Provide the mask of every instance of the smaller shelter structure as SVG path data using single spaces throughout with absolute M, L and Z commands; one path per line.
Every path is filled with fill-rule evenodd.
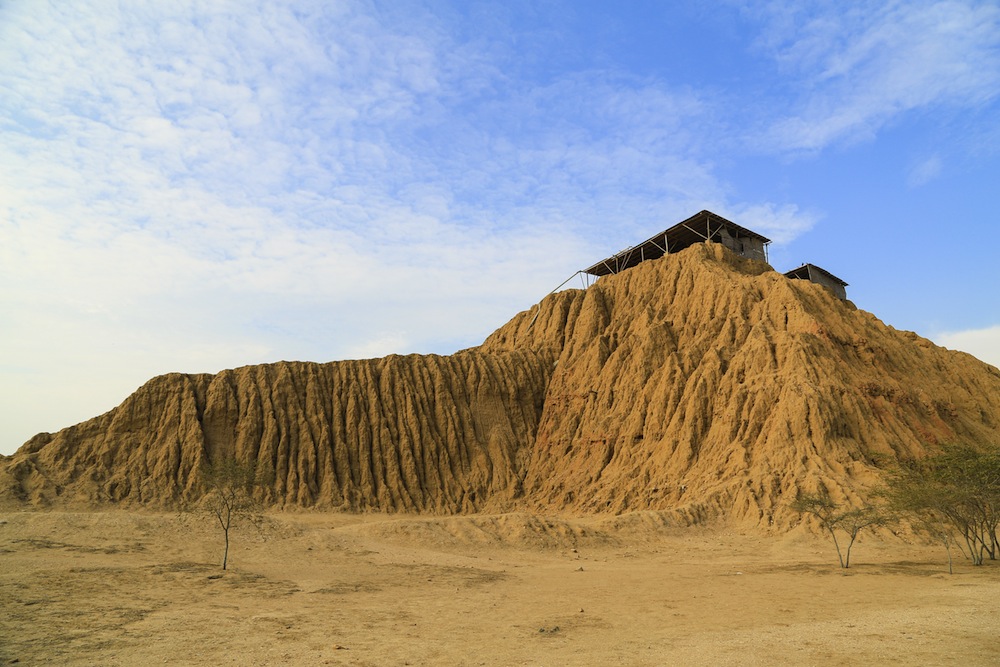
M 707 210 L 706 209 L 637 245 L 626 249 L 587 268 L 583 272 L 597 277 L 618 273 L 645 261 L 659 258 L 667 254 L 676 252 L 700 242 L 718 242 L 741 256 L 766 262 L 769 239 Z
M 824 286 L 831 290 L 838 297 L 846 300 L 846 282 L 822 268 L 812 264 L 806 263 L 799 267 L 785 273 L 785 276 L 792 279 L 804 279 Z

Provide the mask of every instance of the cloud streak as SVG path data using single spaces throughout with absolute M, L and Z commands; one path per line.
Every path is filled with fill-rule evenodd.
M 929 108 L 962 109 L 987 105 L 1000 95 L 1000 8 L 995 3 L 929 2 L 899 1 L 856 6 L 847 12 L 832 4 L 814 14 L 798 3 L 774 2 L 765 6 L 766 26 L 757 44 L 759 50 L 773 58 L 778 66 L 797 80 L 795 90 L 799 100 L 791 112 L 773 123 L 763 137 L 762 145 L 782 151 L 818 151 L 832 144 L 870 140 L 879 130 L 904 113 Z

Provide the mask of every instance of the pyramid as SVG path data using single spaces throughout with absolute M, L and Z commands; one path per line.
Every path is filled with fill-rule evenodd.
M 896 462 L 922 457 L 954 441 L 1000 444 L 1000 371 L 967 354 L 943 349 L 913 333 L 895 330 L 817 283 L 787 278 L 762 261 L 741 257 L 720 243 L 700 243 L 602 278 L 586 289 L 559 291 L 518 315 L 478 346 L 449 356 L 412 355 L 326 363 L 284 362 L 238 368 L 213 375 L 170 374 L 154 378 L 110 412 L 53 434 L 38 434 L 0 464 L 0 497 L 7 503 L 172 506 L 198 495 L 198 473 L 208 461 L 230 456 L 274 469 L 274 481 L 259 494 L 271 507 L 441 513 L 508 512 L 621 513 L 646 510 L 668 511 L 686 523 L 720 521 L 757 526 L 785 525 L 795 494 L 824 489 L 841 502 L 857 504 Z

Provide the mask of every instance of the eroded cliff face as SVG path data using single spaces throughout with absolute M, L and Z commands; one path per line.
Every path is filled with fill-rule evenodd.
M 38 435 L 17 453 L 6 471 L 7 494 L 33 501 L 134 502 L 165 506 L 191 499 L 197 488 L 197 474 L 204 462 L 231 455 L 274 470 L 274 484 L 263 495 L 272 504 L 404 511 L 460 512 L 477 510 L 489 497 L 507 498 L 518 492 L 524 464 L 524 443 L 533 441 L 552 361 L 532 352 L 507 352 L 485 355 L 472 350 L 446 357 L 413 355 L 322 364 L 289 362 L 239 368 L 212 375 L 172 374 L 154 378 L 111 412 L 50 436 Z
M 857 503 L 884 467 L 954 441 L 1000 443 L 1000 371 L 965 354 L 945 350 L 910 333 L 897 331 L 812 283 L 787 279 L 763 264 L 739 258 L 716 244 L 700 245 L 602 279 L 586 290 L 569 290 L 548 297 L 491 335 L 482 346 L 447 357 L 417 355 L 325 364 L 285 363 L 242 368 L 210 376 L 168 375 L 152 380 L 112 412 L 55 434 L 36 436 L 0 469 L 0 493 L 38 502 L 72 499 L 169 505 L 192 495 L 198 471 L 206 458 L 231 454 L 273 467 L 276 481 L 265 497 L 275 505 L 446 512 L 515 510 L 598 512 L 668 509 L 693 522 L 719 517 L 760 526 L 779 520 L 797 491 L 824 487 L 841 500 Z

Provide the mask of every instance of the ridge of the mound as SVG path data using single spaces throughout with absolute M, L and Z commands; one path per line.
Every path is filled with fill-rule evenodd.
M 1000 441 L 1000 371 L 965 354 L 943 349 L 911 333 L 897 331 L 818 285 L 781 276 L 763 262 L 740 258 L 719 244 L 701 244 L 602 278 L 588 289 L 556 292 L 494 332 L 481 346 L 445 357 L 416 355 L 324 364 L 285 363 L 246 367 L 214 375 L 156 377 L 111 412 L 53 435 L 39 434 L 0 467 L 0 494 L 41 503 L 72 499 L 169 505 L 191 494 L 198 469 L 206 458 L 230 453 L 274 467 L 276 483 L 264 494 L 275 505 L 444 512 L 529 510 L 614 513 L 665 509 L 691 523 L 718 516 L 749 524 L 769 525 L 798 491 L 822 488 L 851 503 L 894 461 L 921 456 L 945 441 Z

